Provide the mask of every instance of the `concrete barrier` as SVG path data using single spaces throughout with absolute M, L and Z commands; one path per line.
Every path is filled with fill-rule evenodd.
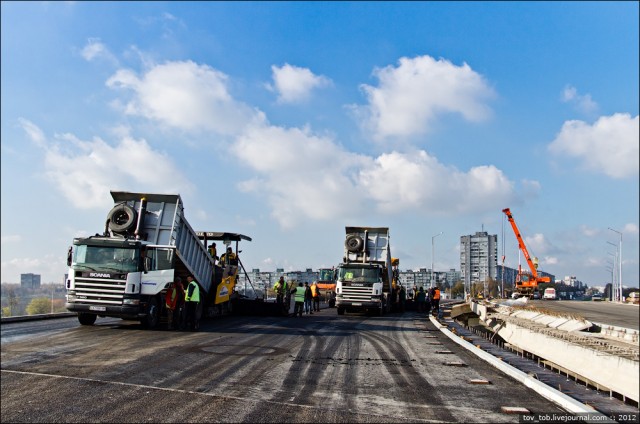
M 574 413 L 588 413 L 590 417 L 597 416 L 594 421 L 600 422 L 615 423 L 615 421 L 600 413 L 590 406 L 584 404 L 549 386 L 508 364 L 468 342 L 451 332 L 447 327 L 443 325 L 434 317 L 430 316 L 431 322 L 443 333 L 453 341 L 464 348 L 488 363 L 516 380 L 522 383 L 547 399 L 555 403 L 569 412 Z

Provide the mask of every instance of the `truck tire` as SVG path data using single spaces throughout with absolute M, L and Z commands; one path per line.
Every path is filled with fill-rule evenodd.
M 147 313 L 145 317 L 141 319 L 141 325 L 146 329 L 154 329 L 158 325 L 160 317 L 160 308 L 158 304 L 158 301 L 156 297 L 152 297 L 149 301 L 147 308 Z
M 345 241 L 345 245 L 348 251 L 354 253 L 361 251 L 364 243 L 362 238 L 359 235 L 355 234 L 351 234 L 349 235 L 348 235 Z
M 337 310 L 337 314 L 340 315 L 344 315 L 345 311 L 346 310 L 342 307 L 338 307 Z
M 115 233 L 125 233 L 131 230 L 137 224 L 137 213 L 133 208 L 125 204 L 121 204 L 113 207 L 109 213 L 107 218 L 109 222 L 109 228 Z
M 93 314 L 85 313 L 78 313 L 78 320 L 81 325 L 87 325 L 89 326 L 94 324 L 97 318 L 97 315 Z

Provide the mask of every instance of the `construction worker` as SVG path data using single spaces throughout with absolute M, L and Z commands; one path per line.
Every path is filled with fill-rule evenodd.
M 433 288 L 433 290 L 431 299 L 432 301 L 432 312 L 434 312 L 438 317 L 439 315 L 440 290 L 437 286 Z
M 310 287 L 311 288 L 313 303 L 313 311 L 319 312 L 320 310 L 320 293 L 316 281 L 314 281 Z
M 281 309 L 284 307 L 283 304 L 286 291 L 286 284 L 282 275 L 276 283 L 275 283 L 273 288 L 276 295 L 276 301 L 280 308 Z
M 214 241 L 209 247 L 209 252 L 214 261 L 214 265 L 218 259 L 219 261 L 219 256 L 218 258 L 217 253 L 216 243 Z
M 220 258 L 220 264 L 223 268 L 223 278 L 235 275 L 236 273 L 238 263 L 237 256 L 233 253 L 233 249 L 229 246 L 226 251 Z
M 305 292 L 304 293 L 304 306 L 305 314 L 313 314 L 312 309 L 313 296 L 312 293 L 311 289 L 309 286 L 308 282 L 305 282 L 304 285 Z
M 189 329 L 198 330 L 199 326 L 199 321 L 197 317 L 197 310 L 200 300 L 200 294 L 198 285 L 191 275 L 187 276 L 188 285 L 185 294 L 185 328 Z
M 176 321 L 175 327 L 180 327 L 181 323 L 179 311 L 182 307 L 184 296 L 184 289 L 182 285 L 182 281 L 180 277 L 176 277 L 174 283 L 172 283 L 165 296 L 165 303 L 167 310 L 167 326 L 170 331 L 174 328 L 173 322 Z
M 294 312 L 294 318 L 297 314 L 300 318 L 302 316 L 305 300 L 305 289 L 302 282 L 300 282 L 297 288 L 293 288 L 290 293 L 294 296 L 295 303 Z

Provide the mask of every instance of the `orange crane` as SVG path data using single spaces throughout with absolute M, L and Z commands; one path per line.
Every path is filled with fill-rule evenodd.
M 549 283 L 551 278 L 538 276 L 537 267 L 537 258 L 532 260 L 509 208 L 505 208 L 502 212 L 506 215 L 510 223 L 518 241 L 520 250 L 522 251 L 524 255 L 530 270 L 530 273 L 524 272 L 519 263 L 518 268 L 518 273 L 516 279 L 515 293 L 522 296 L 532 297 L 537 288 L 539 283 Z

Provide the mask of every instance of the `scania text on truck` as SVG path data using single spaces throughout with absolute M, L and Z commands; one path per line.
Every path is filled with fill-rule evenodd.
M 198 321 L 203 313 L 209 315 L 230 312 L 235 282 L 235 277 L 224 276 L 221 268 L 216 266 L 206 247 L 206 237 L 194 231 L 184 216 L 184 207 L 180 196 L 172 194 L 151 194 L 110 191 L 115 204 L 108 213 L 103 233 L 88 237 L 75 238 L 68 252 L 67 262 L 69 269 L 66 282 L 67 296 L 66 307 L 69 311 L 77 313 L 79 322 L 84 325 L 92 325 L 100 315 L 140 321 L 144 328 L 156 327 L 165 310 L 164 293 L 176 277 L 181 277 L 186 287 L 186 276 L 191 275 L 200 287 L 200 304 L 195 317 Z M 228 238 L 252 240 L 246 236 L 231 234 Z M 205 237 L 205 245 L 200 239 Z
M 379 315 L 389 312 L 390 308 L 393 279 L 390 248 L 389 229 L 385 227 L 346 227 L 346 238 L 344 244 L 343 262 L 337 267 L 336 288 L 336 306 L 338 315 L 343 315 L 345 311 L 354 312 L 374 312 Z

